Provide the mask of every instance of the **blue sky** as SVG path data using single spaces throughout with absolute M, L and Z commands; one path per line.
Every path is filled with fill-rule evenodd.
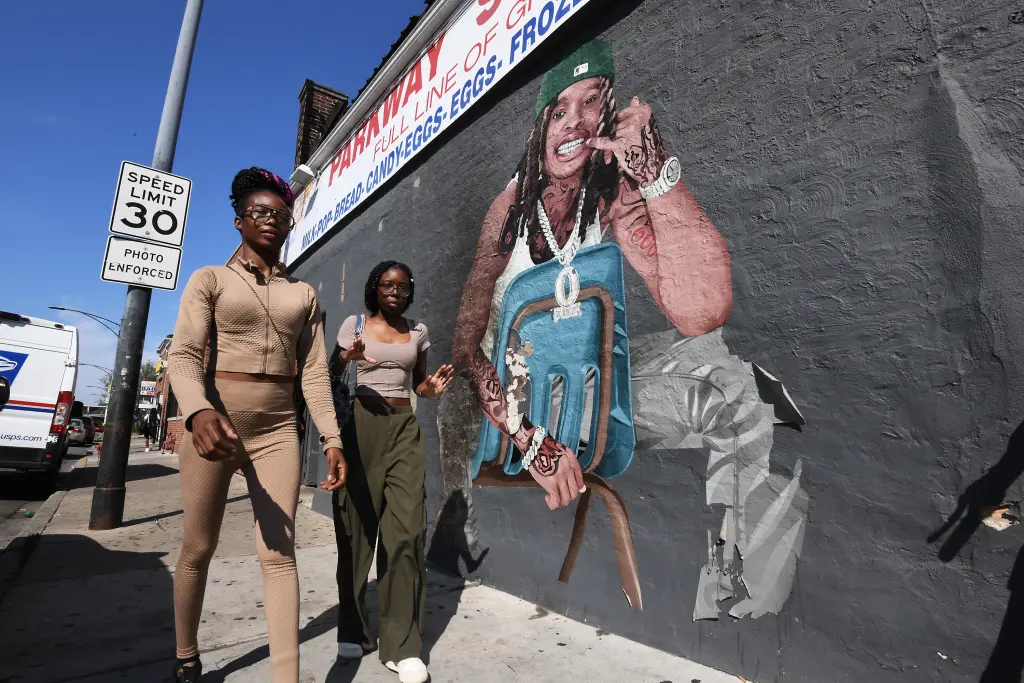
M 80 328 L 80 361 L 112 368 L 116 340 L 112 334 L 83 316 L 47 310 L 52 305 L 86 310 L 120 322 L 127 287 L 101 281 L 99 275 L 120 161 L 150 164 L 185 0 L 70 2 L 40 1 L 5 5 L 0 61 L 8 66 L 0 71 L 0 202 L 5 208 L 0 240 L 0 309 L 65 322 Z M 180 292 L 192 271 L 204 265 L 224 262 L 238 243 L 228 199 L 232 177 L 240 168 L 257 165 L 288 176 L 293 168 L 299 92 L 306 77 L 354 96 L 412 16 L 423 10 L 423 0 L 389 0 L 367 3 L 354 0 L 308 0 L 285 12 L 283 3 L 264 0 L 214 0 L 204 5 L 173 171 L 194 181 L 178 291 L 154 290 L 145 350 L 148 357 L 174 325 Z M 78 399 L 92 403 L 100 397 L 100 370 L 82 366 L 78 383 Z

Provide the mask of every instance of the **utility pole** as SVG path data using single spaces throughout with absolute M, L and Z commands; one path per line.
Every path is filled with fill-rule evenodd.
M 135 406 L 152 290 L 148 288 L 129 285 L 120 330 L 114 367 L 113 386 L 107 411 L 113 415 L 112 424 L 105 427 L 103 456 L 100 460 L 93 497 L 89 526 L 90 530 L 106 530 L 120 527 L 123 520 L 126 474 Z M 166 172 L 172 171 L 178 133 L 202 7 L 204 0 L 187 0 L 186 6 L 161 117 L 152 163 L 154 169 Z

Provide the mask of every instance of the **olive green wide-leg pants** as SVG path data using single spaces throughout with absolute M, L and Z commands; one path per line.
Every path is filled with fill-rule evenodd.
M 372 563 L 379 529 L 381 546 L 377 559 L 378 592 L 380 600 L 380 660 L 386 662 L 421 656 L 421 629 L 426 593 L 424 546 L 426 529 L 424 449 L 421 430 L 411 407 L 365 407 L 356 399 L 351 417 L 343 431 L 344 453 L 348 466 L 347 485 L 336 492 L 334 511 L 335 530 L 338 547 L 337 581 L 339 591 L 338 642 L 359 643 L 367 653 L 377 648 L 370 636 L 365 601 L 368 573 Z

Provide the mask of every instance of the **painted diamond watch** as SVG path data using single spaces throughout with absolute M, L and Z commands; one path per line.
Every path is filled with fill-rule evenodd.
M 673 156 L 668 159 L 662 167 L 659 177 L 656 180 L 640 190 L 642 197 L 647 200 L 660 196 L 664 194 L 678 183 L 681 177 L 681 165 L 677 157 Z

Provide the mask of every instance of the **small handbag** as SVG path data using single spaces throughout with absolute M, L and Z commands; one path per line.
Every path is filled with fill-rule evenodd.
M 356 361 L 351 361 L 347 363 L 345 372 L 340 374 L 331 373 L 331 391 L 339 428 L 343 430 L 352 413 L 353 399 L 350 386 L 353 373 L 353 367 Z M 363 324 L 363 314 L 357 316 L 354 338 L 359 338 L 362 332 Z

